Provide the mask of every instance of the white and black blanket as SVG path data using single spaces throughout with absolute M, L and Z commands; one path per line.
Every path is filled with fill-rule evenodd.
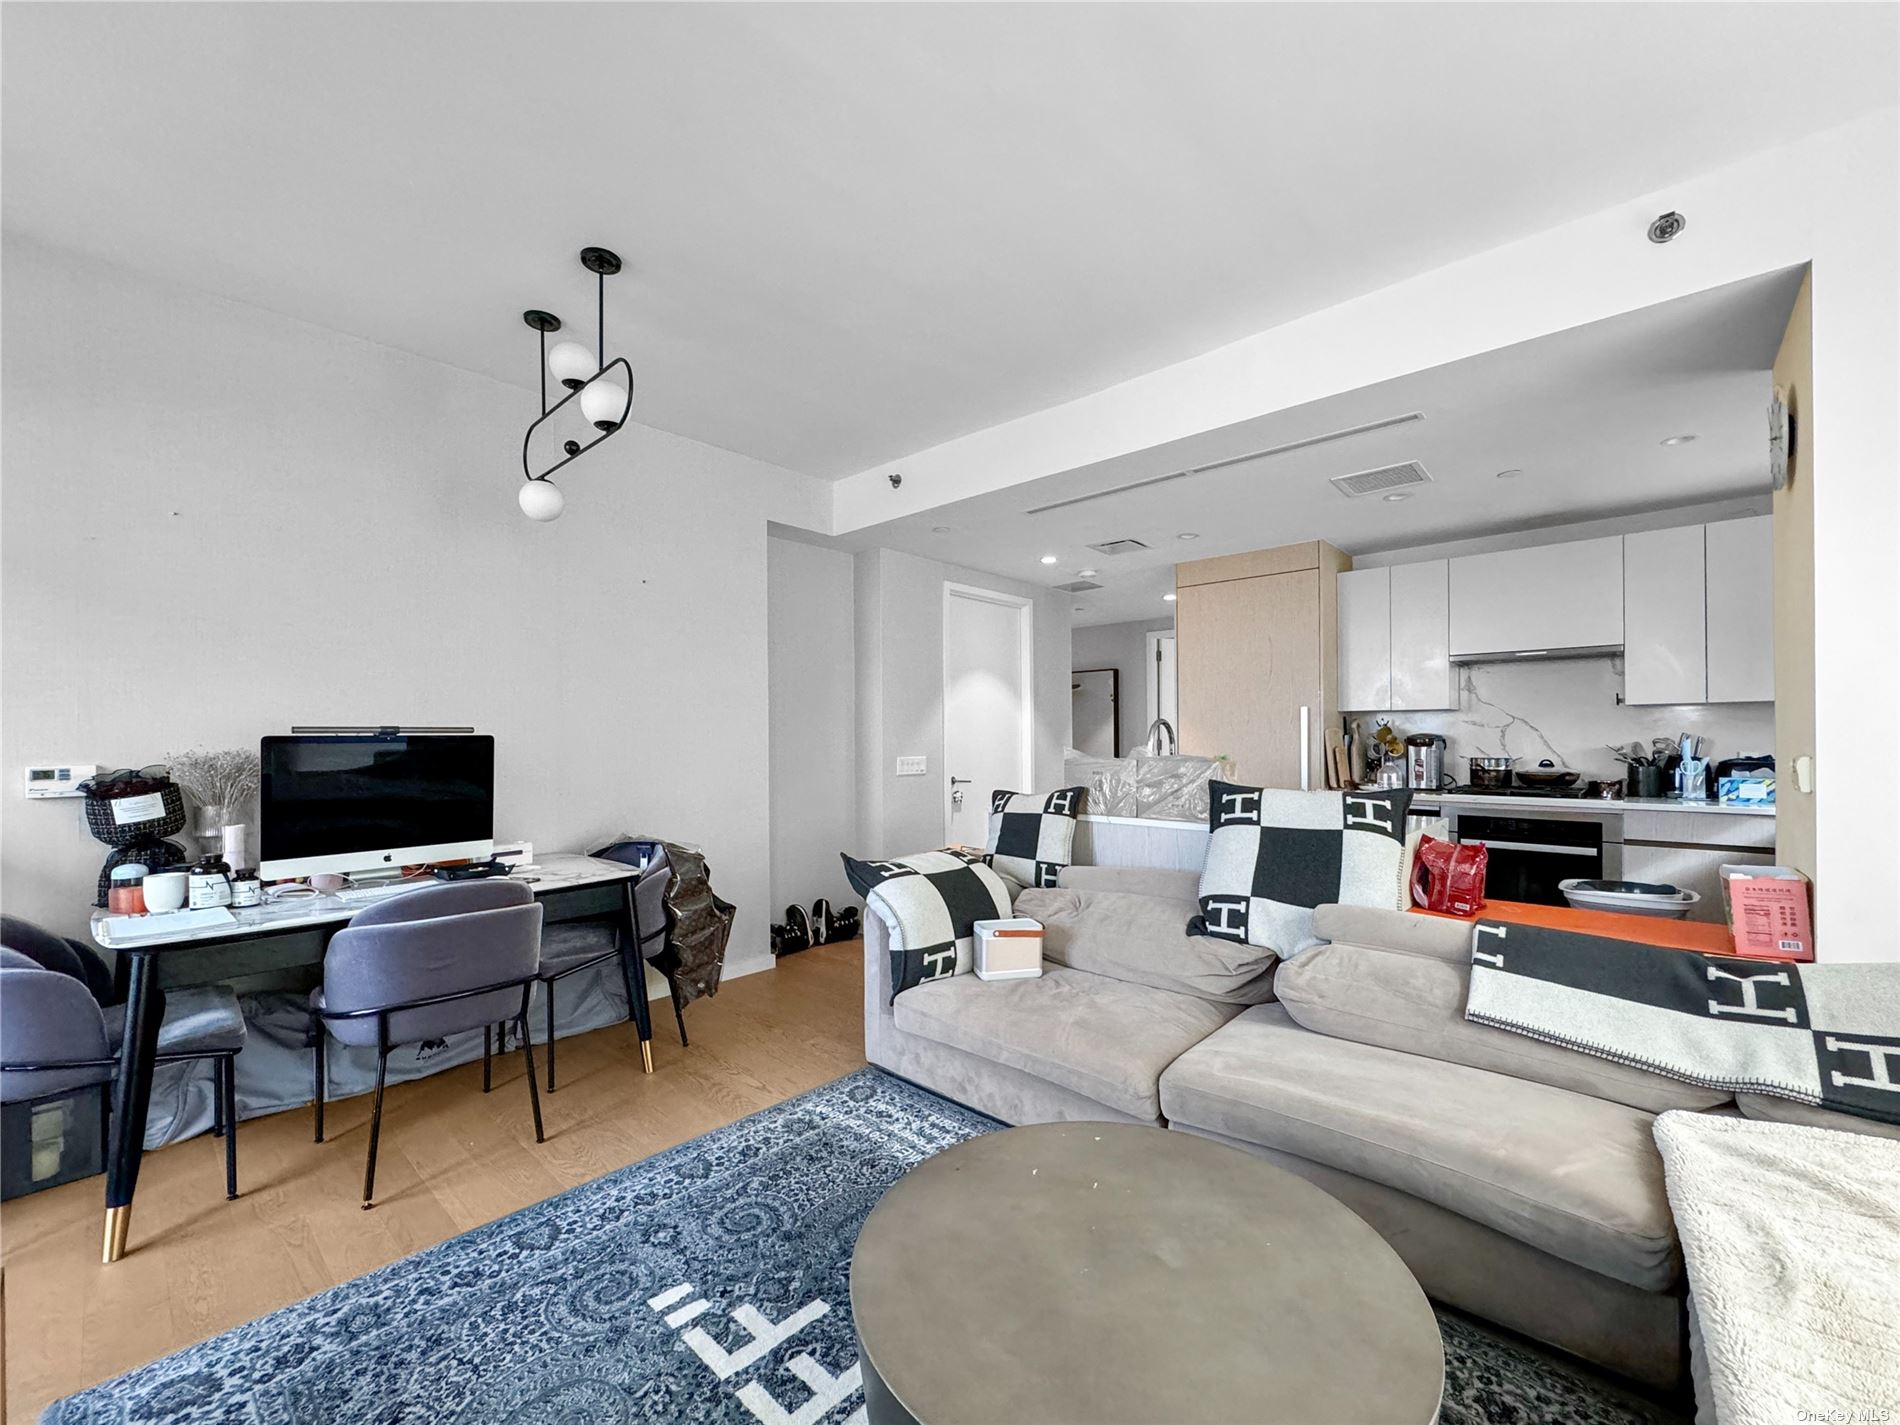
M 1716 956 L 1523 925 L 1480 923 L 1475 932 L 1466 1018 L 1704 1086 L 1784 1097 L 1885 1122 L 1900 1123 L 1900 963 L 1804 965 Z
M 974 957 L 974 923 L 978 920 L 1008 918 L 1011 914 L 1011 893 L 1002 878 L 976 855 L 947 849 L 887 860 L 864 861 L 842 856 L 848 882 L 865 901 L 867 912 L 877 916 L 888 929 L 893 996 L 926 981 L 971 971 Z

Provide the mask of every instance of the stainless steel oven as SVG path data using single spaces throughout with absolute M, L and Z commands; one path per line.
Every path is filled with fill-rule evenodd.
M 1571 878 L 1617 879 L 1621 872 L 1621 841 L 1612 816 L 1582 812 L 1545 812 L 1498 815 L 1459 808 L 1455 816 L 1454 838 L 1464 844 L 1484 844 L 1489 851 L 1484 895 L 1489 899 L 1564 906 L 1565 902 L 1558 883 Z

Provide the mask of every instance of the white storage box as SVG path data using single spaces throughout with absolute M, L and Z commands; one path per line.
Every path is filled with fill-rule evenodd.
M 1030 918 L 976 920 L 973 925 L 975 944 L 975 975 L 987 981 L 1040 977 L 1042 970 L 1043 925 Z

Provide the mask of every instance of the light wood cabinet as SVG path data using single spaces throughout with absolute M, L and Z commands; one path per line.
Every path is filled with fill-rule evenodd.
M 1449 651 L 1452 658 L 1613 648 L 1624 644 L 1622 537 L 1617 536 L 1458 557 L 1449 560 Z
M 1772 701 L 1775 695 L 1774 658 L 1773 523 L 1770 515 L 1706 524 L 1707 630 L 1707 701 Z
M 1629 704 L 1696 704 L 1707 699 L 1709 670 L 1705 618 L 1704 526 L 1695 525 L 1624 536 L 1623 587 L 1625 638 L 1624 701 Z
M 1271 787 L 1325 786 L 1323 732 L 1338 721 L 1338 575 L 1351 565 L 1346 555 L 1320 541 L 1276 549 L 1189 563 L 1177 568 L 1176 635 L 1180 749 L 1187 754 L 1230 757 L 1240 781 Z

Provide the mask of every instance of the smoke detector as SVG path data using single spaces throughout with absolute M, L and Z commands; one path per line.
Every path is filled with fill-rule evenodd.
M 1331 478 L 1330 482 L 1347 498 L 1359 498 L 1414 486 L 1430 483 L 1431 477 L 1417 461 L 1403 463 Z

